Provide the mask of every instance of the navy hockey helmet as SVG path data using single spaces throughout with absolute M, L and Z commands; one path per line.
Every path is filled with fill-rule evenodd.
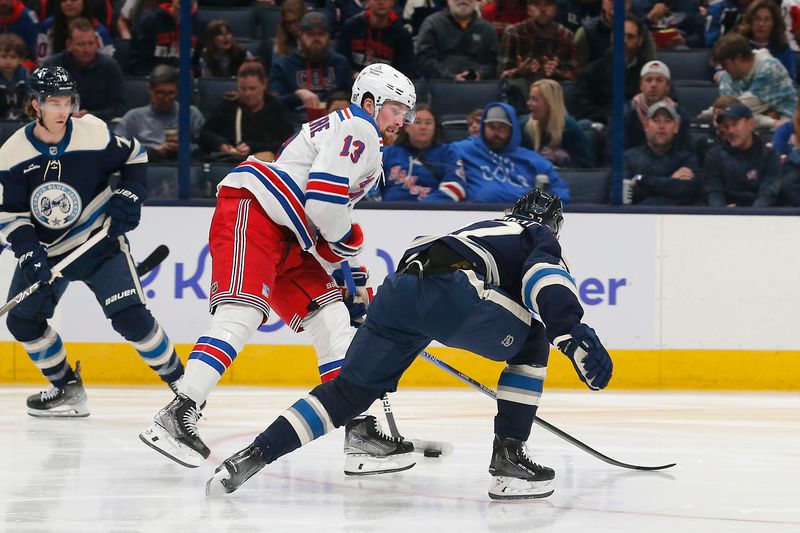
M 517 200 L 511 210 L 510 214 L 531 219 L 550 228 L 554 236 L 558 237 L 561 228 L 563 224 L 563 207 L 560 198 L 556 195 L 535 188 L 530 190 Z
M 35 99 L 42 106 L 48 97 L 68 96 L 72 98 L 72 113 L 77 112 L 80 107 L 79 96 L 76 83 L 65 68 L 58 66 L 46 66 L 35 69 L 31 75 L 30 84 L 30 96 L 31 100 Z

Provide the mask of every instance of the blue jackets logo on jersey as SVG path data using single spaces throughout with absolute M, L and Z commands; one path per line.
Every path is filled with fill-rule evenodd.
M 76 221 L 82 211 L 82 205 L 80 197 L 74 188 L 64 182 L 45 182 L 34 189 L 30 202 L 32 215 L 40 224 L 51 229 L 63 229 Z

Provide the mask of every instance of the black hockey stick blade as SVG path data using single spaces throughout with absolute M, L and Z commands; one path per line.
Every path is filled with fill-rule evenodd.
M 612 465 L 624 468 L 643 471 L 658 471 L 676 466 L 676 463 L 654 466 L 644 466 L 631 464 L 619 461 L 609 457 L 594 449 L 560 429 L 556 427 L 537 416 L 534 419 L 534 423 L 567 441 L 580 449 L 605 462 Z M 496 393 L 495 391 L 427 352 L 423 351 L 420 355 L 426 360 L 443 370 L 451 374 L 484 394 L 496 400 Z
M 160 245 L 141 262 L 137 265 L 136 270 L 138 276 L 141 277 L 147 274 L 155 268 L 169 256 L 169 248 L 165 245 Z

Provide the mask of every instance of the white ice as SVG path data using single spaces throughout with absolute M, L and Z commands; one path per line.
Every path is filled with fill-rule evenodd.
M 286 407 L 308 392 L 304 389 L 218 388 L 212 393 L 200 431 L 213 453 L 210 459 L 196 470 L 178 466 L 140 443 L 136 435 L 171 397 L 166 387 L 104 388 L 87 385 L 91 417 L 71 420 L 34 419 L 25 413 L 24 400 L 35 387 L 0 386 L 0 532 L 264 531 L 293 533 L 319 531 L 432 533 L 486 531 L 502 533 L 535 532 L 800 532 L 800 395 L 775 393 L 631 393 L 576 391 L 544 391 L 540 416 L 615 459 L 640 464 L 679 463 L 675 468 L 657 473 L 631 471 L 605 464 L 535 426 L 529 443 L 536 461 L 556 469 L 555 494 L 543 500 L 492 502 L 487 495 L 494 404 L 472 390 L 403 390 L 391 396 L 400 429 L 407 437 L 446 440 L 454 444 L 454 454 L 440 459 L 421 458 L 412 470 L 392 475 L 355 478 L 344 476 L 341 429 L 269 465 L 228 498 L 215 500 L 204 497 L 204 484 L 220 461 L 247 444 Z

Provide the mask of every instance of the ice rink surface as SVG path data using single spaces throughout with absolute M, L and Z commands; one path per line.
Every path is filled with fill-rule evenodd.
M 496 503 L 487 497 L 494 404 L 472 390 L 403 390 L 391 396 L 400 431 L 407 437 L 446 440 L 454 444 L 454 454 L 440 459 L 423 458 L 409 471 L 385 476 L 353 477 L 344 476 L 341 429 L 271 464 L 226 499 L 206 499 L 203 485 L 224 458 L 248 444 L 276 415 L 308 391 L 304 389 L 218 388 L 212 393 L 200 431 L 212 451 L 211 459 L 197 469 L 186 469 L 153 452 L 137 439 L 155 411 L 170 400 L 169 390 L 162 388 L 100 388 L 88 384 L 90 418 L 66 420 L 35 419 L 25 414 L 25 398 L 35 387 L 0 387 L 0 532 L 165 532 L 202 531 L 225 532 L 381 532 L 434 533 L 482 531 L 497 532 L 800 532 L 800 395 L 772 393 L 652 393 L 544 391 L 540 416 L 615 459 L 640 464 L 678 463 L 677 467 L 660 473 L 634 472 L 605 464 L 535 426 L 529 444 L 535 460 L 556 469 L 555 493 L 547 499 Z

